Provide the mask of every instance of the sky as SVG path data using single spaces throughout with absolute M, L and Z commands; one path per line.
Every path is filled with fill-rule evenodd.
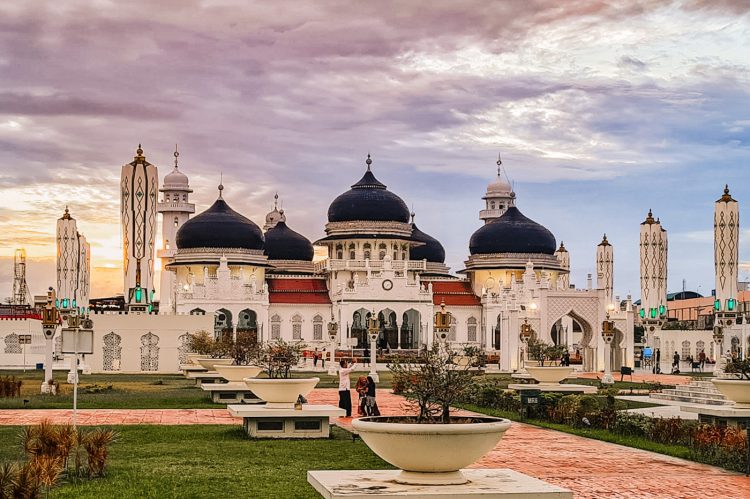
M 487 184 L 494 178 L 499 153 L 517 192 L 517 206 L 527 216 L 547 227 L 571 251 L 572 282 L 585 287 L 587 273 L 594 272 L 595 249 L 605 231 L 615 250 L 615 294 L 639 296 L 638 230 L 650 207 L 669 232 L 669 290 L 692 289 L 708 295 L 713 287 L 712 207 L 727 182 L 744 215 L 750 195 L 750 6 L 746 0 L 604 0 L 411 1 L 407 2 L 170 0 L 148 1 L 68 0 L 64 1 L 0 2 L 0 298 L 11 294 L 14 249 L 27 249 L 30 291 L 40 293 L 54 282 L 54 229 L 66 205 L 93 247 L 92 297 L 122 292 L 118 185 L 121 166 L 131 160 L 139 143 L 162 177 L 172 169 L 174 145 L 179 144 L 181 171 L 188 175 L 199 212 L 214 202 L 221 174 L 228 204 L 261 225 L 278 191 L 290 227 L 314 241 L 323 236 L 329 202 L 361 177 L 367 152 L 372 153 L 374 175 L 413 208 L 419 228 L 442 241 L 452 270 L 462 270 Z M 741 243 L 741 260 L 750 260 L 750 246 Z M 750 266 L 739 277 L 750 278 Z

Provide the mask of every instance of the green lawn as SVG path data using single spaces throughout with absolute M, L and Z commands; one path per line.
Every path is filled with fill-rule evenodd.
M 332 438 L 320 440 L 249 440 L 239 426 L 139 426 L 115 426 L 120 436 L 118 442 L 112 445 L 109 470 L 106 478 L 94 480 L 77 485 L 67 484 L 54 490 L 53 498 L 212 498 L 237 497 L 270 498 L 275 497 L 298 498 L 311 498 L 320 497 L 307 482 L 306 474 L 308 470 L 323 469 L 387 469 L 392 468 L 371 452 L 360 439 L 353 443 L 349 433 L 337 428 L 332 429 Z M 20 427 L 2 427 L 0 431 L 0 441 L 10 445 L 0 445 L 0 461 L 16 458 L 18 452 L 17 437 Z

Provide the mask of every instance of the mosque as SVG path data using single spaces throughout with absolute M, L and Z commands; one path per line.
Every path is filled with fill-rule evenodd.
M 120 188 L 123 243 L 124 309 L 94 313 L 94 349 L 84 362 L 94 372 L 176 371 L 186 358 L 188 334 L 204 329 L 218 335 L 252 334 L 260 342 L 278 338 L 306 343 L 310 348 L 332 348 L 327 332 L 332 322 L 339 328 L 335 348 L 356 351 L 366 346 L 368 318 L 374 313 L 381 320 L 377 347 L 392 351 L 414 351 L 434 343 L 433 316 L 443 306 L 453 314 L 448 342 L 457 349 L 467 345 L 483 348 L 505 373 L 521 368 L 522 345 L 518 334 L 526 323 L 545 341 L 566 345 L 580 358 L 585 370 L 603 370 L 606 361 L 615 369 L 633 363 L 634 346 L 632 333 L 636 316 L 631 300 L 613 296 L 614 251 L 606 236 L 596 248 L 596 283 L 590 278 L 585 289 L 576 289 L 569 284 L 570 254 L 547 228 L 525 216 L 501 163 L 497 160 L 497 174 L 481 197 L 480 226 L 471 236 L 464 268 L 453 274 L 445 264 L 445 251 L 440 242 L 417 226 L 404 200 L 376 178 L 377 168 L 369 154 L 364 163 L 362 176 L 329 204 L 324 236 L 313 242 L 296 231 L 293 217 L 275 204 L 261 226 L 232 208 L 232 191 L 219 184 L 215 203 L 196 216 L 188 177 L 179 168 L 177 151 L 173 169 L 159 182 L 158 172 L 139 145 L 133 160 L 122 167 Z M 608 347 L 600 331 L 604 320 L 614 321 L 615 337 Z M 154 287 L 156 257 L 162 261 L 159 299 Z M 155 248 L 158 214 L 162 214 L 162 248 Z M 57 296 L 86 307 L 88 295 Z M 67 253 L 70 239 L 58 238 L 58 254 Z M 0 321 L 0 336 L 7 332 L 9 321 Z M 58 289 L 87 289 L 87 285 L 72 285 Z M 13 363 L 0 353 L 0 365 Z M 63 230 L 76 231 L 75 226 L 62 225 Z M 66 224 L 76 223 L 66 212 Z

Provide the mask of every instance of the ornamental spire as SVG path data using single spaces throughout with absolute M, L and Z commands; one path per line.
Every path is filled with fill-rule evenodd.
M 500 153 L 498 153 L 498 158 L 496 163 L 498 167 L 497 170 L 497 174 L 499 178 L 501 176 L 502 168 L 502 162 Z
M 176 171 L 178 168 L 178 160 L 179 154 L 177 144 L 175 144 L 174 158 L 174 167 Z
M 608 241 L 606 233 L 603 236 L 603 238 L 599 246 L 610 246 L 610 244 Z
M 223 199 L 222 194 L 223 189 L 224 191 L 223 178 L 223 172 L 221 172 L 220 175 L 220 183 L 218 187 L 219 195 L 218 199 Z
M 365 162 L 367 166 L 367 171 L 371 171 L 371 166 L 372 162 L 370 153 L 368 151 L 366 162 Z
M 136 151 L 135 161 L 136 160 L 141 160 L 145 159 L 145 156 L 143 154 L 143 150 L 140 142 Z
M 731 196 L 729 191 L 728 184 L 725 184 L 725 188 L 722 197 L 716 202 L 737 202 Z

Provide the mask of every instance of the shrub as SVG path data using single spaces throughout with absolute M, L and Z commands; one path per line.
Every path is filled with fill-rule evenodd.
M 540 366 L 544 365 L 545 360 L 551 363 L 560 360 L 567 349 L 567 345 L 551 345 L 535 337 L 531 337 L 527 343 L 527 350 L 529 359 L 538 361 Z
M 735 471 L 745 471 L 748 445 L 746 431 L 736 427 L 718 427 L 713 425 L 701 424 L 695 428 L 691 450 L 691 456 L 694 460 L 723 467 Z
M 291 373 L 291 368 L 297 365 L 306 346 L 303 342 L 293 343 L 289 343 L 280 338 L 271 342 L 266 343 L 255 350 L 251 362 L 255 365 L 265 370 L 270 378 L 289 378 Z
M 745 359 L 743 360 L 732 360 L 727 363 L 724 372 L 728 374 L 734 374 L 736 378 L 750 380 L 750 359 Z
M 17 379 L 15 376 L 4 376 L 0 378 L 0 398 L 20 397 L 21 393 L 22 381 Z

